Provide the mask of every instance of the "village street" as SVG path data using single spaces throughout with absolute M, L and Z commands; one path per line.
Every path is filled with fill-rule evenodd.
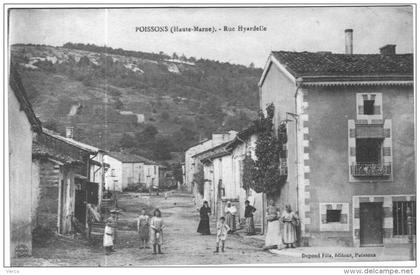
M 195 232 L 200 218 L 197 211 L 193 205 L 192 195 L 183 193 L 176 193 L 169 196 L 166 201 L 163 196 L 143 196 L 137 193 L 122 193 L 119 198 L 118 207 L 123 210 L 119 220 L 117 240 L 115 248 L 117 252 L 109 256 L 105 256 L 102 246 L 102 240 L 98 240 L 95 246 L 83 240 L 59 237 L 49 241 L 46 246 L 33 248 L 33 257 L 14 259 L 13 266 L 132 266 L 155 265 L 212 265 L 219 264 L 268 263 L 287 262 L 294 258 L 288 257 L 281 257 L 263 251 L 251 240 L 244 243 L 239 237 L 235 236 L 228 239 L 225 253 L 214 254 L 216 236 L 213 222 L 210 236 L 203 236 Z M 157 207 L 161 209 L 165 224 L 164 236 L 163 255 L 152 255 L 152 249 L 139 249 L 135 218 L 143 207 L 150 209 Z
M 228 237 L 225 253 L 215 254 L 215 223 L 214 218 L 211 227 L 211 236 L 203 236 L 195 232 L 200 218 L 197 210 L 193 204 L 192 195 L 185 193 L 173 193 L 165 200 L 163 195 L 151 197 L 137 193 L 121 193 L 119 197 L 118 207 L 123 210 L 118 223 L 118 234 L 115 248 L 116 252 L 109 256 L 105 256 L 102 246 L 102 237 L 93 244 L 83 240 L 80 236 L 74 239 L 69 237 L 55 237 L 47 242 L 45 246 L 33 246 L 33 257 L 14 259 L 13 266 L 133 266 L 170 265 L 215 265 L 250 264 L 300 263 L 304 262 L 309 263 L 340 261 L 369 261 L 373 258 L 325 258 L 321 259 L 300 257 L 302 253 L 333 252 L 330 247 L 327 251 L 323 248 L 297 248 L 293 250 L 273 251 L 274 253 L 262 250 L 263 240 L 262 236 L 244 237 L 242 232 Z M 152 249 L 139 249 L 135 220 L 142 207 L 151 210 L 155 207 L 160 207 L 165 222 L 163 255 L 152 255 Z M 403 247 L 398 249 L 386 249 L 387 253 L 392 253 L 391 258 L 395 259 L 398 254 L 406 254 L 408 250 Z M 367 251 L 380 255 L 380 251 L 376 249 Z M 351 253 L 364 251 L 348 248 Z M 406 260 L 407 255 L 403 255 L 400 260 Z M 347 251 L 340 248 L 336 251 Z M 374 262 L 381 258 L 374 258 Z M 389 260 L 385 257 L 381 260 Z M 300 249 L 309 249 L 308 251 Z

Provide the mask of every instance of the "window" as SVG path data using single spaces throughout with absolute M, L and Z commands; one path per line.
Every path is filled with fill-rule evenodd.
M 326 216 L 326 221 L 327 223 L 340 222 L 341 216 L 341 210 L 335 210 L 327 209 Z
M 407 208 L 410 207 L 412 212 L 412 224 L 413 234 L 415 234 L 416 230 L 416 202 L 414 201 L 394 201 L 393 204 L 393 235 L 408 235 L 408 229 L 407 212 Z
M 366 139 L 362 138 L 363 139 L 356 139 L 356 163 L 375 164 L 377 164 L 381 162 L 381 155 L 382 141 L 381 139 L 367 138 Z
M 373 115 L 374 113 L 374 102 L 376 101 L 372 100 L 364 100 L 364 104 L 363 107 L 364 113 L 362 114 L 367 115 Z
M 362 120 L 369 120 L 373 119 L 377 120 L 382 119 L 382 94 L 380 93 L 359 93 L 355 96 L 357 97 L 356 102 L 357 100 L 357 119 Z
M 156 170 L 157 170 L 155 165 L 154 168 L 154 174 L 157 174 Z

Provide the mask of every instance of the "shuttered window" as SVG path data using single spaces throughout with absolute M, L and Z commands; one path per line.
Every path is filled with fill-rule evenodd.
M 408 231 L 407 208 L 410 207 L 412 212 L 412 224 L 413 234 L 415 234 L 416 230 L 416 202 L 414 201 L 394 201 L 393 204 L 393 235 L 408 235 L 409 231 Z

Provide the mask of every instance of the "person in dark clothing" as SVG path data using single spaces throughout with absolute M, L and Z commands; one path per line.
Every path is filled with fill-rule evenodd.
M 250 205 L 250 203 L 247 199 L 245 202 L 245 216 L 244 214 L 246 221 L 246 229 L 247 235 L 255 235 L 255 229 L 253 217 L 253 214 L 256 210 L 256 208 Z
M 200 213 L 200 222 L 198 227 L 197 232 L 202 234 L 203 235 L 210 235 L 209 215 L 211 212 L 211 210 L 209 206 L 207 201 L 204 201 L 203 205 L 200 209 L 199 211 Z

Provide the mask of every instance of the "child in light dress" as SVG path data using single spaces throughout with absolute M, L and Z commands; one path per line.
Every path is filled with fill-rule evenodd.
M 104 245 L 106 255 L 110 255 L 114 250 L 113 251 L 114 241 L 114 230 L 112 226 L 112 221 L 110 218 L 106 220 L 106 225 L 105 225 L 103 241 L 103 247 Z
M 161 247 L 163 244 L 163 230 L 164 226 L 162 216 L 161 218 L 161 213 L 159 209 L 154 210 L 154 215 L 152 218 L 150 222 L 150 234 L 151 242 L 153 246 L 153 254 L 158 254 L 156 253 L 162 254 Z M 158 248 L 158 250 L 155 249 Z
M 221 251 L 224 252 L 225 242 L 226 239 L 229 231 L 230 231 L 230 227 L 226 224 L 224 216 L 223 218 L 222 216 L 217 224 L 216 247 L 215 253 L 218 253 L 220 244 L 221 244 Z
M 144 208 L 141 212 L 141 215 L 138 217 L 137 222 L 137 227 L 139 235 L 140 241 L 140 249 L 145 248 L 151 248 L 148 246 L 149 238 L 149 233 L 150 229 L 149 228 L 150 224 L 149 217 L 150 216 L 146 215 L 146 212 Z

